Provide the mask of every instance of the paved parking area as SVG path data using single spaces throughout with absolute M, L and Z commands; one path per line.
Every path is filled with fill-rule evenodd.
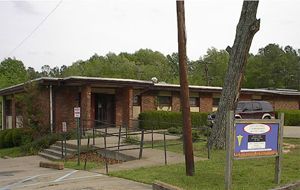
M 71 169 L 57 170 L 45 168 L 40 168 L 38 165 L 40 161 L 45 161 L 44 159 L 37 156 L 31 156 L 27 157 L 24 157 L 8 159 L 0 159 L 0 190 L 21 189 L 29 190 L 30 189 L 56 189 L 54 190 L 61 189 L 87 189 L 92 190 L 96 189 L 105 190 L 119 190 L 123 189 L 142 190 L 148 190 L 152 189 L 150 185 L 135 182 L 119 178 L 111 177 L 101 174 L 92 172 L 75 170 Z

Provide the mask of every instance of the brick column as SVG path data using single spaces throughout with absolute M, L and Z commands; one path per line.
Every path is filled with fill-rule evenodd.
M 200 100 L 199 98 L 200 102 L 200 112 L 212 112 L 213 103 L 212 94 L 208 93 L 200 93 L 200 98 L 199 96 Z
M 124 124 L 130 128 L 132 127 L 133 111 L 133 91 L 132 87 L 125 87 L 127 88 L 123 88 L 123 98 L 122 115 L 122 123 Z
M 12 116 L 12 128 L 16 128 L 16 101 L 14 96 L 12 96 L 11 104 Z
M 157 110 L 157 106 L 155 101 L 156 96 L 151 94 L 145 94 L 141 95 L 141 112 L 150 111 L 152 111 Z
M 83 127 L 86 129 L 87 128 L 92 128 L 92 109 L 91 102 L 92 104 L 91 90 L 91 86 L 89 85 L 85 85 L 87 86 L 83 86 L 81 92 L 81 122 L 83 123 Z
M 181 107 L 180 98 L 180 94 L 178 93 L 172 93 L 172 111 L 175 112 L 179 112 Z
M 5 110 L 6 106 L 5 107 L 6 100 L 6 96 L 2 96 L 2 130 L 6 129 L 7 128 L 6 123 L 6 108 Z
M 116 126 L 122 125 L 123 123 L 122 124 L 123 110 L 123 105 L 122 107 L 123 99 L 123 89 L 116 89 L 115 100 L 115 122 Z

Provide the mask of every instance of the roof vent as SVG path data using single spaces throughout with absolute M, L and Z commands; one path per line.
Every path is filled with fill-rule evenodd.
M 156 77 L 152 77 L 151 80 L 153 83 L 158 83 L 158 79 Z

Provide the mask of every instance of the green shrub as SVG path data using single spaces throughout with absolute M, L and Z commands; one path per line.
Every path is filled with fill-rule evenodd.
M 192 141 L 194 142 L 201 139 L 201 135 L 200 131 L 196 130 L 192 130 Z
M 123 143 L 134 144 L 139 144 L 140 142 L 138 137 L 137 136 L 133 136 L 129 135 L 124 139 L 123 138 Z
M 4 136 L 3 146 L 4 148 L 13 147 L 13 130 L 9 130 L 5 133 L 7 134 Z
M 168 133 L 173 134 L 182 134 L 182 128 L 181 128 L 172 127 L 168 128 Z
M 43 149 L 48 148 L 57 141 L 61 139 L 60 135 L 58 134 L 49 134 L 33 141 L 32 142 L 25 145 L 21 146 L 21 151 L 28 155 L 36 154 Z
M 8 129 L 1 131 L 0 132 L 0 148 L 6 148 L 18 146 L 23 145 L 27 143 L 32 141 L 32 131 L 31 129 L 23 128 L 16 128 L 14 129 Z
M 66 135 L 66 139 L 68 140 L 73 139 L 77 139 L 77 130 L 75 129 L 71 129 L 73 130 L 69 130 L 63 135 Z
M 284 125 L 289 126 L 300 126 L 300 110 L 278 110 L 280 111 L 276 111 L 276 118 L 279 118 L 280 113 L 284 113 Z
M 140 122 L 139 124 L 139 128 L 144 129 L 167 129 L 172 127 L 175 128 L 181 128 L 182 126 L 182 113 L 180 112 L 157 111 L 156 111 L 147 111 L 149 112 L 144 112 L 140 113 L 139 118 Z M 191 115 L 192 125 L 193 127 L 197 127 L 206 126 L 207 124 L 207 117 L 208 113 L 192 112 Z
M 4 131 L 0 131 L 0 148 L 5 148 L 4 143 L 4 139 L 8 130 L 2 130 Z
M 20 128 L 12 130 L 12 136 L 13 146 L 20 146 L 22 143 L 22 137 L 23 133 L 22 135 L 23 130 Z

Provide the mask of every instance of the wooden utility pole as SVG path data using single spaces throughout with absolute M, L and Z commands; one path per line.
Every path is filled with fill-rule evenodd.
M 194 176 L 194 163 L 193 148 L 192 139 L 191 124 L 191 120 L 189 100 L 189 87 L 187 73 L 187 67 L 186 44 L 186 40 L 185 23 L 184 0 L 177 0 L 176 4 L 177 6 L 177 13 L 178 35 L 178 43 L 179 65 L 180 82 L 181 98 L 181 104 L 183 115 L 183 139 L 184 141 L 183 146 L 185 154 L 186 174 L 188 176 Z
M 230 110 L 234 111 L 239 97 L 240 90 L 245 68 L 247 61 L 250 47 L 254 36 L 260 27 L 260 20 L 256 20 L 256 16 L 259 0 L 244 0 L 240 18 L 239 22 L 237 26 L 235 39 L 234 43 L 232 47 L 227 47 L 226 49 L 230 56 L 227 72 L 225 78 L 217 113 L 216 116 L 216 120 L 212 130 L 212 134 L 209 142 L 210 146 L 213 145 L 217 148 L 225 148 L 225 128 L 229 126 L 228 114 Z

